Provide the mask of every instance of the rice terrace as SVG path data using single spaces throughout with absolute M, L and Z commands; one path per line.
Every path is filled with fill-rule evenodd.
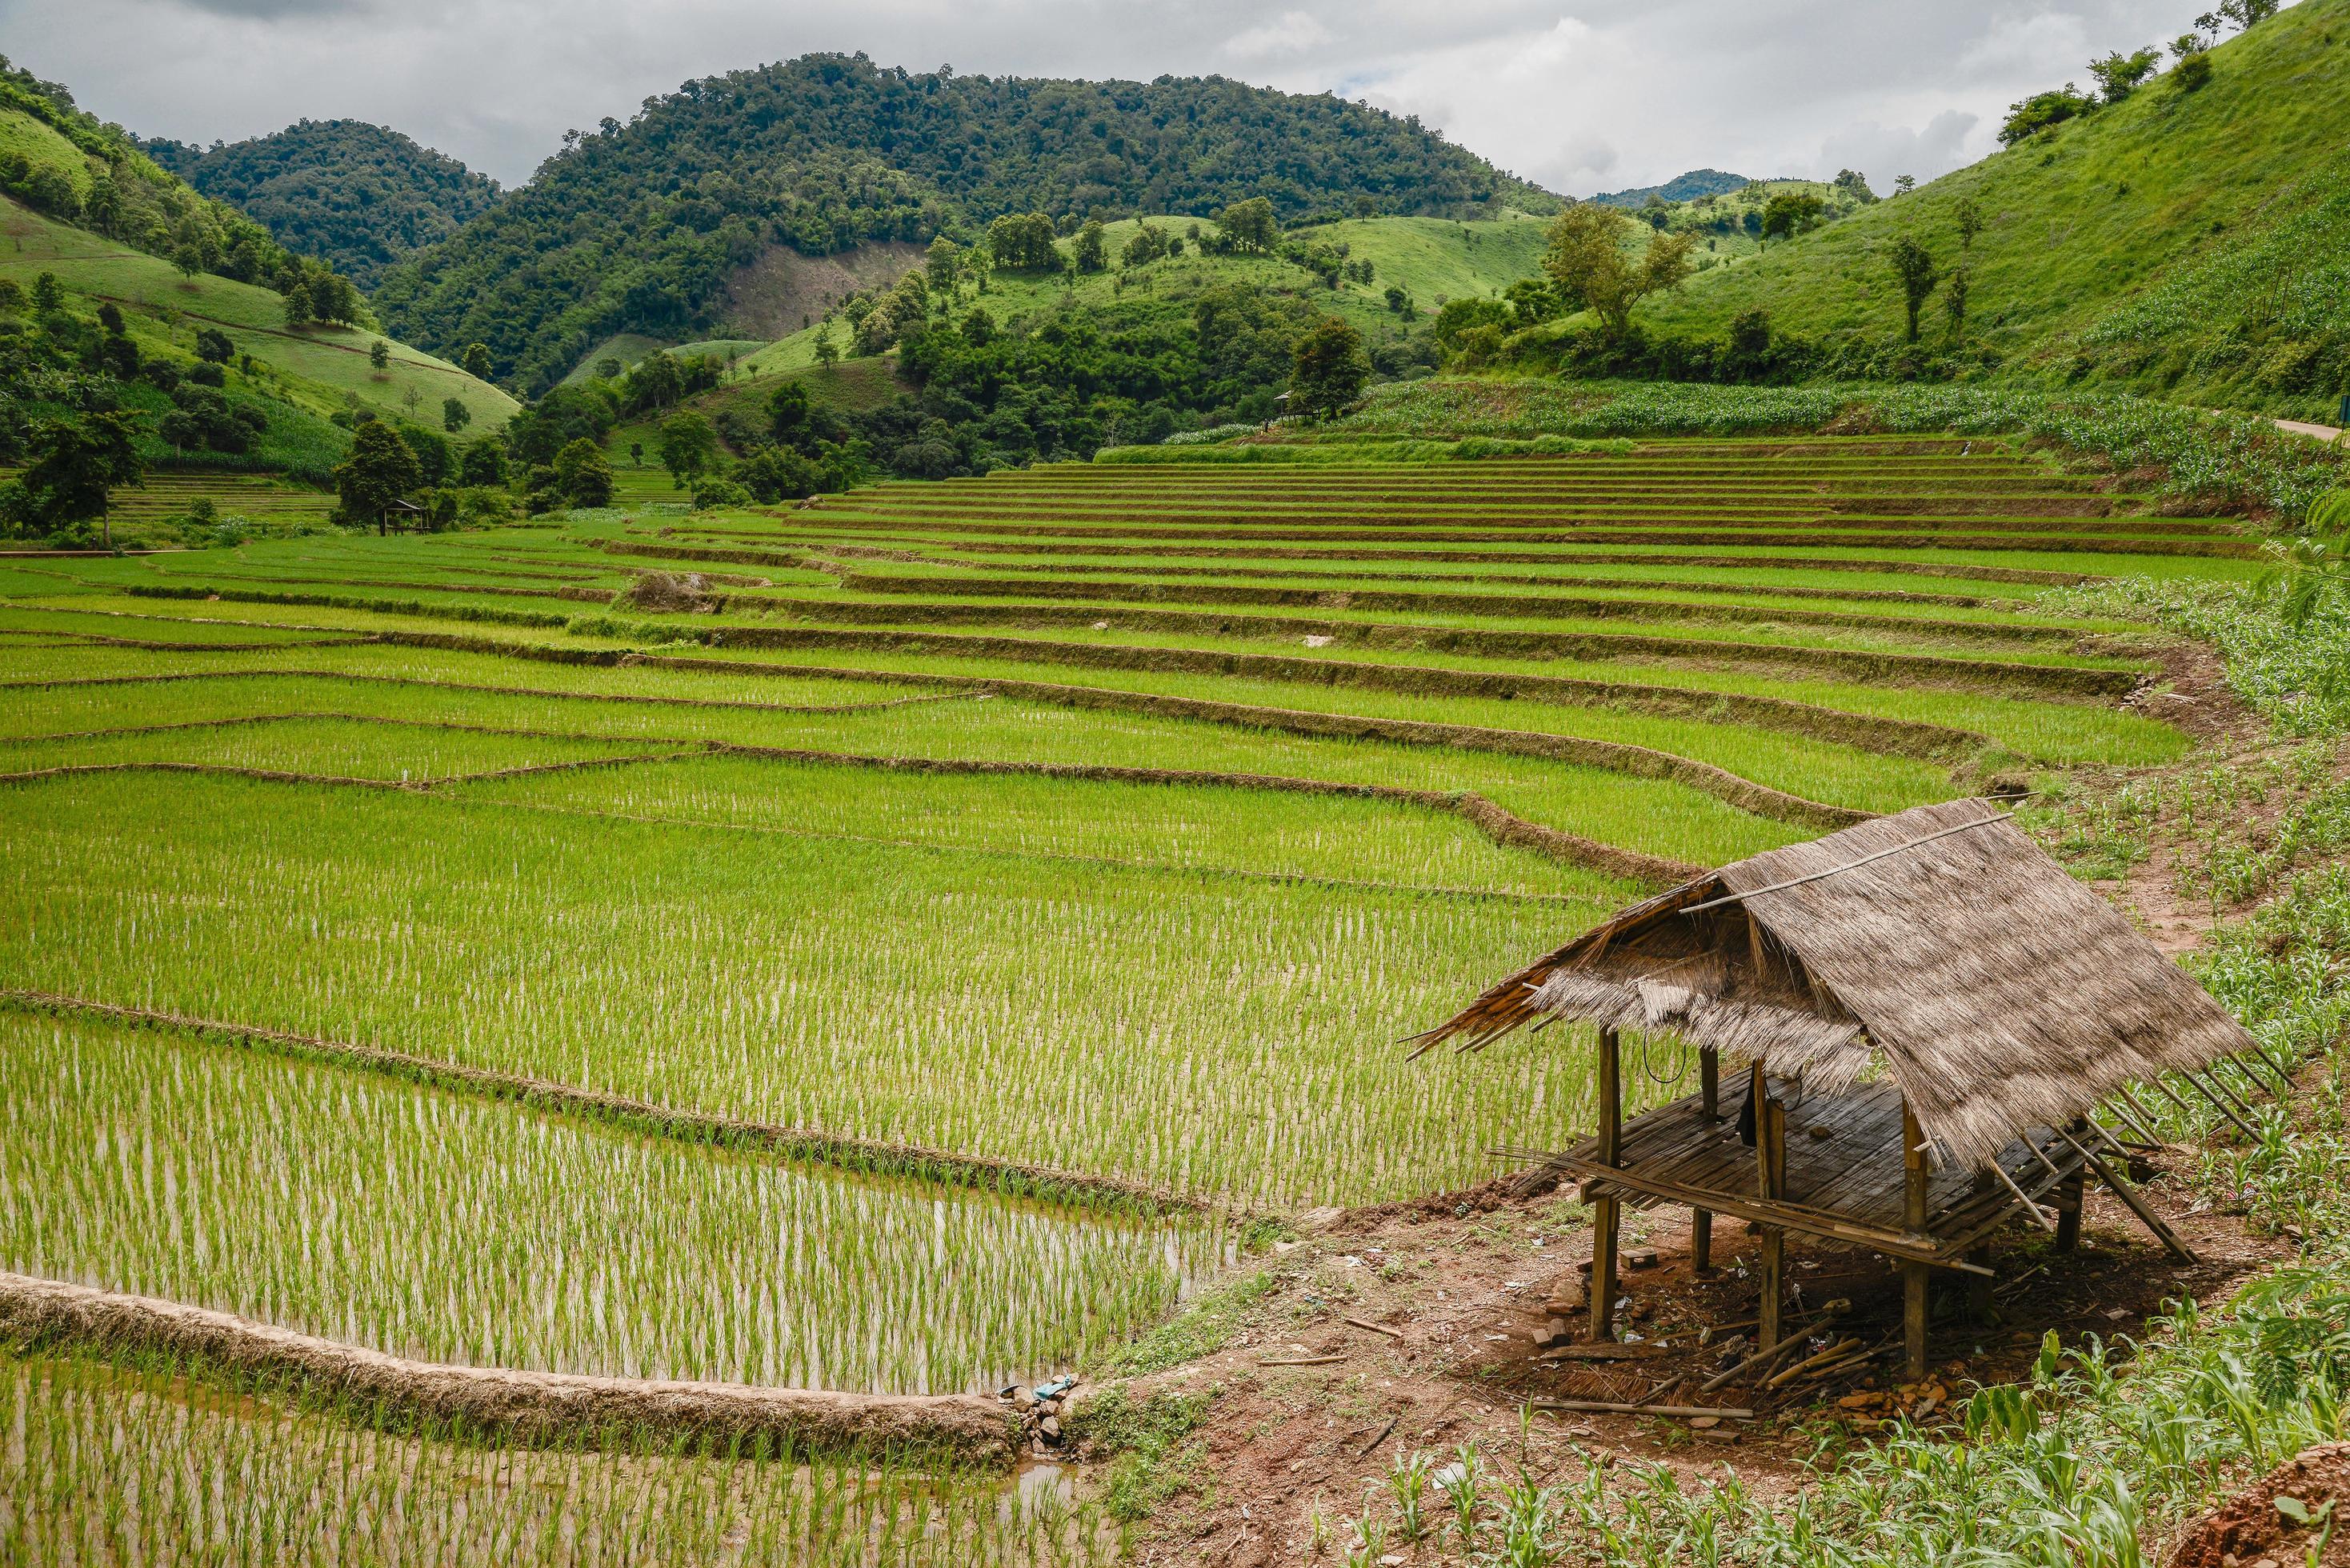
M 2347 319 L 2319 297 L 2350 246 L 2336 146 L 2275 84 L 2343 86 L 2345 0 L 2245 1 L 2168 48 L 2013 106 L 1995 152 L 1922 184 L 1689 174 L 1655 190 L 1564 198 L 1385 111 L 1197 77 L 1107 84 L 908 73 L 832 55 L 714 78 L 581 137 L 511 192 L 384 128 L 339 119 L 212 147 L 133 137 L 22 69 L 0 86 L 0 1563 L 1619 1564 L 2333 1564 L 2350 1470 L 2350 496 Z M 2126 168 L 2167 194 L 2130 229 L 2142 270 L 2059 278 L 2038 213 Z M 2252 145 L 2263 196 L 2213 220 L 2163 159 Z M 1258 193 L 1250 138 L 1285 151 Z

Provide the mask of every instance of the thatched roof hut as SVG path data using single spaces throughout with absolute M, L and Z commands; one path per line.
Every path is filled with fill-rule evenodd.
M 1543 1169 L 1578 1174 L 1593 1206 L 1592 1334 L 1610 1334 L 1621 1206 L 1688 1205 L 1696 1267 L 1709 1267 L 1714 1213 L 1746 1219 L 1761 1234 L 1759 1340 L 1778 1345 L 1785 1234 L 1867 1246 L 1895 1261 L 1904 1275 L 1905 1367 L 1915 1377 L 1927 1366 L 1928 1275 L 1939 1268 L 1988 1282 L 1989 1238 L 2021 1214 L 2055 1231 L 2060 1251 L 2077 1243 L 2084 1180 L 2095 1175 L 2181 1260 L 2192 1254 L 2104 1151 L 2123 1152 L 2095 1113 L 2134 1099 L 2127 1085 L 2175 1076 L 2233 1118 L 2233 1094 L 2211 1067 L 2233 1057 L 2243 1084 L 2282 1094 L 2290 1085 L 2244 1030 L 2112 908 L 2075 882 L 1988 802 L 1966 800 L 1916 808 L 1724 867 L 1619 913 L 1489 990 L 1420 1041 L 1475 1050 L 1535 1020 L 1571 1018 L 1596 1023 L 1597 1132 L 1574 1147 L 1535 1157 Z M 1700 1092 L 1624 1121 L 1619 1033 L 1673 1034 L 1698 1049 Z M 1748 1064 L 1743 1088 L 1721 1083 L 1723 1056 Z
M 2072 878 L 1987 801 L 1970 799 L 1922 806 L 1735 863 L 1626 909 L 1496 985 L 1425 1037 L 1422 1049 L 1450 1039 L 1474 1049 L 1542 1017 L 1580 1018 L 1612 1029 L 1670 1033 L 1822 1094 L 1839 1094 L 1883 1064 L 1944 1161 L 1984 1168 L 2026 1128 L 2064 1127 L 2130 1082 L 2200 1067 L 2253 1046 L 2245 1030 L 2113 908 Z

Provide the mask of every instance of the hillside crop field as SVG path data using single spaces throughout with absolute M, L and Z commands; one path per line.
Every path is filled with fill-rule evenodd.
M 2053 769 L 2175 761 L 2189 737 L 2132 700 L 2156 666 L 2127 628 L 2070 608 L 2069 588 L 2117 574 L 2242 577 L 2261 567 L 2230 519 L 2171 517 L 1995 440 L 1899 438 L 1650 441 L 1571 457 L 1378 464 L 1074 463 L 948 483 L 889 483 L 792 508 L 696 514 L 648 497 L 522 527 L 392 539 L 328 534 L 144 558 L 15 562 L 0 579 L 0 1163 L 17 1199 L 0 1218 L 0 1269 L 218 1309 L 342 1344 L 434 1363 L 910 1396 L 973 1394 L 1104 1361 L 1300 1211 L 1455 1189 L 1492 1175 L 1495 1146 L 1557 1147 L 1592 1125 L 1585 1053 L 1525 1044 L 1407 1064 L 1398 1045 L 1479 984 L 1686 872 L 1922 802 L 2032 784 Z M 175 1553 L 211 1527 L 176 1475 L 208 1475 L 203 1407 L 153 1424 L 154 1381 L 74 1361 L 10 1365 L 0 1415 L 39 1438 L 0 1454 L 26 1539 L 84 1542 L 71 1486 L 150 1488 L 138 1519 Z M 477 1452 L 433 1433 L 360 1438 L 294 1414 L 233 1439 L 247 1483 L 312 1527 L 363 1530 L 390 1503 L 358 1482 L 305 1490 L 319 1445 L 375 1444 L 419 1479 L 403 1505 L 454 1562 L 504 1561 L 458 1503 Z M 531 1458 L 556 1497 L 630 1496 L 689 1536 L 690 1499 L 815 1559 L 833 1479 L 642 1451 Z M 988 1502 L 926 1496 L 972 1562 L 1019 1556 Z M 1633 1099 L 1669 1097 L 1691 1064 L 1662 1044 L 1633 1054 Z M 908 1498 L 856 1489 L 855 1539 L 891 1529 Z

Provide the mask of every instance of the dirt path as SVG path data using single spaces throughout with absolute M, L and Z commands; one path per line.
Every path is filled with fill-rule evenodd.
M 1174 1462 L 1196 1485 L 1161 1509 L 1138 1562 L 1258 1565 L 1336 1561 L 1368 1491 L 1389 1517 L 1386 1477 L 1400 1454 L 1423 1450 L 1441 1466 L 1472 1442 L 1490 1470 L 1509 1474 L 1523 1461 L 1544 1485 L 1577 1480 L 1589 1463 L 1660 1463 L 1687 1489 L 1718 1482 L 1731 1467 L 1746 1490 L 1766 1501 L 1806 1486 L 1817 1425 L 1833 1418 L 1864 1434 L 1898 1414 L 1929 1421 L 1950 1415 L 1969 1384 L 2025 1377 L 2048 1330 L 2067 1342 L 2137 1333 L 2174 1297 L 2214 1298 L 2290 1250 L 2194 1200 L 2181 1179 L 2157 1178 L 2144 1190 L 2204 1262 L 2177 1266 L 2102 1189 L 2088 1195 L 2082 1250 L 2055 1269 L 2040 1232 L 2010 1231 L 1993 1262 L 2001 1277 L 1991 1321 L 1969 1320 L 1958 1290 L 1939 1293 L 1932 1345 L 1939 1369 L 1922 1385 L 1899 1388 L 1889 1358 L 1899 1339 L 1901 1281 L 1875 1255 L 1789 1239 L 1790 1314 L 1810 1354 L 1851 1338 L 1878 1351 L 1849 1370 L 1761 1390 L 1742 1380 L 1704 1393 L 1699 1388 L 1752 1332 L 1759 1241 L 1728 1221 L 1717 1223 L 1715 1269 L 1701 1276 L 1690 1267 L 1686 1215 L 1671 1209 L 1627 1215 L 1623 1355 L 1604 1361 L 1542 1354 L 1557 1317 L 1583 1336 L 1582 1284 L 1592 1237 L 1571 1189 L 1518 1199 L 1506 1178 L 1464 1192 L 1348 1212 L 1264 1262 L 1265 1283 L 1213 1353 L 1130 1383 L 1129 1393 L 1217 1391 L 1191 1452 Z M 1526 1400 L 1551 1397 L 1750 1409 L 1755 1418 L 1671 1419 L 1601 1413 L 1519 1414 Z M 1312 1516 L 1318 1509 L 1336 1536 L 1327 1558 L 1314 1557 Z M 1458 1552 L 1424 1549 L 1415 1562 L 1458 1562 Z M 2168 1162 L 2183 1171 L 2192 1157 L 2181 1149 Z

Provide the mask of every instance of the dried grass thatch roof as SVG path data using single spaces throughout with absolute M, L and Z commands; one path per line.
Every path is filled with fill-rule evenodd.
M 1487 992 L 1421 1041 L 1477 1048 L 1534 1019 L 1565 1015 L 1621 1029 L 1668 1032 L 1832 1094 L 1847 1087 L 1881 1058 L 1945 1159 L 1981 1168 L 2022 1129 L 2066 1125 L 2122 1084 L 2242 1052 L 2253 1042 L 2217 1002 L 2100 898 L 2069 877 L 1987 802 L 1966 800 L 1919 807 L 1736 863 L 1628 909 Z

